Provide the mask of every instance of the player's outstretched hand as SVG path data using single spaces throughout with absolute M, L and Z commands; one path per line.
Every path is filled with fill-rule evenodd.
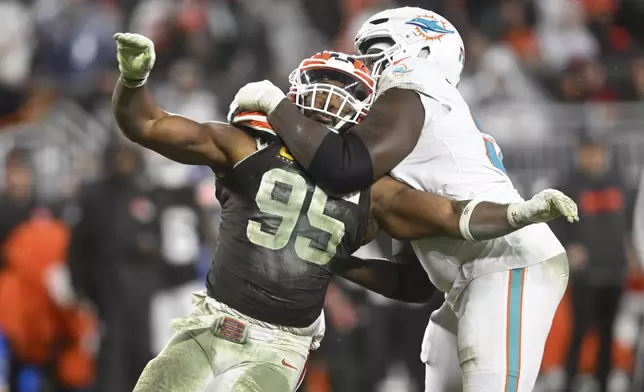
M 268 80 L 262 80 L 264 81 L 250 83 L 241 88 L 236 95 L 231 107 L 235 106 L 239 109 L 247 111 L 258 111 L 270 114 L 282 100 L 286 98 L 285 94 L 276 86 Z
M 117 57 L 121 74 L 121 82 L 128 87 L 139 87 L 144 84 L 148 76 L 154 65 L 156 56 L 155 57 L 154 44 L 150 39 L 140 34 L 128 33 L 115 33 L 114 38 L 117 43 Z
M 561 216 L 565 217 L 567 221 L 571 223 L 579 221 L 578 212 L 578 208 L 575 202 L 563 193 L 554 189 L 547 189 L 540 192 L 531 199 L 522 203 L 511 204 L 508 208 L 508 219 L 513 226 L 517 227 L 521 227 L 531 223 L 547 222 Z

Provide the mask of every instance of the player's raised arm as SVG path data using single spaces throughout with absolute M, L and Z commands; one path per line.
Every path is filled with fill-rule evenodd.
M 570 222 L 578 221 L 577 207 L 574 201 L 559 191 L 549 189 L 541 192 L 526 202 L 511 204 L 500 204 L 476 200 L 454 201 L 435 194 L 414 190 L 390 177 L 384 177 L 372 186 L 372 213 L 380 228 L 396 239 L 417 239 L 433 236 L 446 236 L 473 241 L 488 240 L 506 235 L 532 223 L 546 222 L 563 215 Z
M 118 61 L 121 75 L 113 93 L 112 106 L 117 123 L 123 134 L 131 140 L 145 147 L 153 150 L 175 161 L 186 164 L 205 165 L 215 168 L 226 167 L 248 155 L 255 144 L 240 131 L 226 124 L 213 122 L 201 124 L 184 117 L 171 114 L 159 108 L 146 86 L 146 81 L 155 61 L 154 45 L 148 38 L 138 34 L 118 33 L 114 37 L 117 42 Z
M 262 81 L 244 86 L 238 93 L 234 102 L 245 110 L 259 110 L 267 113 L 269 121 L 275 131 L 282 139 L 296 158 L 318 185 L 329 192 L 342 194 L 363 189 L 395 167 L 413 150 L 420 136 L 425 119 L 425 111 L 419 95 L 413 90 L 391 89 L 377 99 L 364 120 L 343 134 L 335 133 L 324 125 L 305 117 L 302 113 L 278 88 L 268 81 Z

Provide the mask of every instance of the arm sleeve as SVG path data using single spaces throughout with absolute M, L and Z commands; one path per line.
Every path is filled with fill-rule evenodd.
M 385 259 L 362 259 L 352 256 L 347 259 L 342 260 L 344 266 L 342 271 L 338 271 L 339 275 L 346 279 L 388 298 L 411 303 L 426 303 L 436 290 L 423 268 L 418 262 L 392 262 Z
M 308 168 L 309 173 L 319 186 L 333 193 L 342 194 L 367 188 L 373 181 L 373 164 L 369 150 L 364 143 L 357 135 L 350 133 L 343 137 L 330 131 L 315 152 Z
M 420 136 L 425 120 L 425 110 L 418 93 L 411 90 L 391 89 L 377 99 L 366 119 L 342 135 L 333 132 L 325 126 L 303 116 L 299 109 L 287 100 L 283 100 L 267 118 L 275 131 L 282 139 L 293 155 L 306 170 L 315 182 L 326 191 L 335 194 L 342 194 L 364 189 L 377 179 L 392 169 L 406 157 L 414 148 Z
M 418 263 L 412 264 L 402 264 L 394 263 L 397 268 L 397 283 L 394 290 L 386 295 L 389 298 L 405 302 L 418 303 L 426 303 L 437 291 L 435 287 L 431 282 L 422 266 Z
M 395 263 L 400 266 L 398 276 L 398 283 L 395 290 L 390 294 L 390 298 L 408 302 L 424 303 L 430 300 L 438 291 L 434 285 L 430 281 L 427 273 L 416 255 L 410 242 L 406 241 L 398 241 L 394 240 L 392 244 L 394 259 Z

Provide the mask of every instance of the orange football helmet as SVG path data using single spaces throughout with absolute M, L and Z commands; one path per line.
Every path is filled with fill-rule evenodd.
M 289 81 L 291 85 L 288 96 L 303 112 L 314 113 L 310 116 L 317 121 L 322 122 L 335 131 L 339 131 L 350 125 L 359 123 L 367 114 L 373 99 L 376 83 L 369 70 L 364 63 L 346 54 L 336 52 L 324 51 L 302 61 L 296 70 L 290 74 Z

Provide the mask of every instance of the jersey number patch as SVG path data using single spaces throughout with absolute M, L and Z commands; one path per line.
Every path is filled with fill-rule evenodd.
M 256 221 L 250 220 L 247 227 L 247 237 L 253 244 L 273 250 L 283 249 L 289 242 L 297 223 L 308 192 L 308 187 L 305 179 L 298 174 L 275 168 L 264 174 L 255 200 L 261 212 L 279 217 L 281 220 L 274 234 L 269 233 L 261 230 L 262 224 Z M 343 222 L 324 214 L 324 211 L 328 197 L 321 189 L 316 186 L 306 214 L 311 226 L 324 232 L 329 233 L 330 237 L 326 245 L 326 249 L 322 250 L 311 247 L 312 240 L 298 235 L 295 240 L 295 251 L 298 257 L 309 262 L 322 265 L 326 264 L 333 258 L 345 232 L 345 226 Z M 277 200 L 272 196 L 279 182 L 290 188 L 290 193 L 286 202 Z
M 505 168 L 503 164 L 503 155 L 495 141 L 491 136 L 485 135 L 483 138 L 486 150 L 486 153 L 489 159 L 493 166 L 505 173 L 506 172 Z
M 493 137 L 489 135 L 482 132 L 479 123 L 472 115 L 472 119 L 475 124 L 477 128 L 482 134 L 487 156 L 494 167 L 500 170 L 504 173 L 506 173 L 506 170 L 503 164 L 503 155 L 501 151 Z

